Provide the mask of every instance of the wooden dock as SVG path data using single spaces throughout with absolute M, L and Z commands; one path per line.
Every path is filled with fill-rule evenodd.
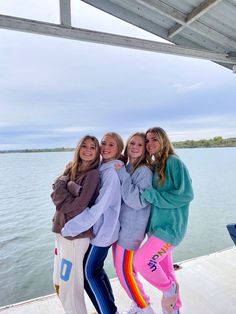
M 185 261 L 181 263 L 182 269 L 176 272 L 180 285 L 183 307 L 180 314 L 236 314 L 236 246 L 229 249 L 208 255 Z M 63 309 L 57 296 L 54 294 L 24 302 L 7 306 L 0 308 L 0 314 L 64 314 Z M 119 311 L 120 313 L 129 307 L 131 302 L 122 289 L 117 279 L 112 279 L 111 281 Z M 150 295 L 153 306 L 157 313 L 161 313 L 160 304 L 161 294 L 144 280 L 143 281 L 144 285 L 148 294 Z M 86 295 L 88 313 L 96 312 Z

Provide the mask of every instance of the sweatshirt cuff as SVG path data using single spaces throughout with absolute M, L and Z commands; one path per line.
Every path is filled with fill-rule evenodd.
M 64 226 L 61 231 L 61 235 L 64 237 L 73 236 L 69 233 L 71 232 L 67 232 L 70 230 L 67 230 Z
M 52 186 L 52 188 L 54 191 L 59 189 L 64 188 L 66 190 L 67 190 L 66 187 L 67 183 L 65 181 L 59 180 L 60 181 L 56 181 Z
M 144 200 L 149 201 L 151 198 L 151 193 L 153 189 L 152 187 L 145 189 L 141 196 L 142 202 Z
M 67 184 L 67 189 L 72 195 L 76 197 L 77 195 L 78 197 L 82 188 L 82 186 L 72 181 L 69 181 Z

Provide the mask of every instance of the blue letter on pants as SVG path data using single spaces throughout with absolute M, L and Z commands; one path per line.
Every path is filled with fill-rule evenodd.
M 68 281 L 70 276 L 72 265 L 73 264 L 69 261 L 63 258 L 62 257 L 61 267 L 60 278 L 65 281 Z

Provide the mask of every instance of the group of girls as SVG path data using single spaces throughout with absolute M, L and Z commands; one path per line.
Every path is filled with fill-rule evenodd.
M 135 133 L 128 139 L 125 149 L 122 138 L 116 133 L 112 132 L 105 134 L 102 139 L 100 145 L 95 137 L 88 135 L 81 139 L 76 149 L 73 160 L 65 168 L 63 174 L 58 177 L 53 185 L 52 199 L 56 207 L 56 211 L 53 220 L 53 230 L 56 234 L 53 281 L 66 314 L 87 314 L 84 298 L 85 289 L 98 314 L 118 314 L 117 308 L 109 279 L 104 269 L 104 261 L 112 245 L 115 269 L 121 285 L 133 302 L 131 308 L 125 313 L 134 314 L 138 313 L 151 314 L 155 313 L 137 275 L 140 274 L 163 293 L 161 303 L 163 314 L 178 314 L 181 304 L 179 293 L 179 287 L 174 274 L 172 255 L 173 250 L 182 240 L 186 232 L 189 208 L 189 204 L 193 198 L 191 179 L 186 167 L 176 154 L 165 131 L 161 128 L 155 126 L 145 133 Z M 143 245 L 146 234 L 149 236 Z M 100 154 L 102 159 L 100 163 Z

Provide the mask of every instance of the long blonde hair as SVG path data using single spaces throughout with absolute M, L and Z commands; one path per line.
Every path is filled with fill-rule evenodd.
M 116 155 L 115 158 L 116 159 L 123 161 L 124 161 L 124 156 L 122 154 L 124 147 L 124 143 L 122 137 L 118 134 L 114 132 L 109 132 L 104 135 L 103 136 L 101 141 L 102 143 L 103 138 L 107 136 L 108 136 L 112 137 L 115 142 L 116 142 L 118 150 Z
M 72 160 L 66 167 L 63 173 L 63 175 L 68 175 L 70 181 L 75 181 L 76 178 L 78 174 L 78 172 L 85 172 L 87 171 L 98 167 L 100 160 L 100 150 L 99 143 L 96 137 L 89 135 L 85 135 L 79 142 L 76 148 L 73 159 Z M 86 140 L 88 139 L 92 140 L 95 146 L 96 151 L 96 155 L 94 160 L 90 163 L 86 169 L 82 169 L 82 160 L 80 157 L 80 150 L 85 140 Z
M 139 136 L 143 141 L 144 148 L 143 151 L 142 155 L 134 162 L 133 167 L 133 172 L 139 167 L 143 165 L 149 166 L 146 159 L 147 155 L 145 141 L 145 133 L 137 132 L 133 134 L 128 138 L 128 139 L 126 143 L 125 150 L 124 149 L 125 164 L 127 164 L 128 160 L 128 147 L 130 142 L 134 136 Z
M 153 133 L 157 139 L 160 145 L 160 151 L 155 154 L 154 155 L 154 160 L 153 162 L 152 156 L 148 154 L 148 160 L 150 164 L 154 164 L 159 177 L 159 182 L 162 186 L 165 180 L 165 174 L 166 164 L 167 160 L 170 155 L 175 155 L 175 152 L 173 147 L 171 143 L 165 130 L 159 127 L 154 127 L 147 130 L 145 135 L 146 137 L 148 133 Z

